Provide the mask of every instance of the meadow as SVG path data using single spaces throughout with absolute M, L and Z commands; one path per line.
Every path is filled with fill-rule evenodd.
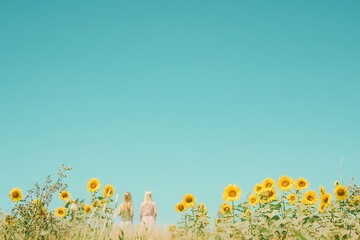
M 72 196 L 65 181 L 68 172 L 72 169 L 64 165 L 57 173 L 57 178 L 53 179 L 49 175 L 43 185 L 36 183 L 33 188 L 26 192 L 16 187 L 10 190 L 9 198 L 15 203 L 10 213 L 0 212 L 0 239 L 140 239 L 259 239 L 360 239 L 360 189 L 354 181 L 347 185 L 335 181 L 333 189 L 325 189 L 321 186 L 317 189 L 309 189 L 309 183 L 303 176 L 295 179 L 289 176 L 281 176 L 277 179 L 267 178 L 254 185 L 253 193 L 242 198 L 247 200 L 241 202 L 242 191 L 240 187 L 234 184 L 230 184 L 224 188 L 222 198 L 223 202 L 219 207 L 216 218 L 210 218 L 205 203 L 197 202 L 196 197 L 190 193 L 186 194 L 178 203 L 174 203 L 174 211 L 179 212 L 179 222 L 165 227 L 155 226 L 148 228 L 140 224 L 125 228 L 121 228 L 115 220 L 120 199 L 115 194 L 113 185 L 102 186 L 99 179 L 93 178 L 88 181 L 87 189 L 91 194 L 90 199 L 80 199 Z M 56 196 L 60 198 L 64 203 L 56 209 L 50 209 L 49 205 Z

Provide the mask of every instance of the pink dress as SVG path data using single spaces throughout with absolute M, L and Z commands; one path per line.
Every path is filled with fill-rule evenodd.
M 140 207 L 140 213 L 142 217 L 141 223 L 142 222 L 147 227 L 151 227 L 154 223 L 155 225 L 155 215 L 157 210 L 156 208 L 156 204 L 152 202 L 151 203 L 147 203 L 143 202 Z

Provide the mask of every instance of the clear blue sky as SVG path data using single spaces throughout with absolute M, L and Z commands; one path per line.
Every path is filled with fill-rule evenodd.
M 189 191 L 209 207 L 211 217 L 221 203 L 223 188 L 229 183 L 236 183 L 243 189 L 242 201 L 255 184 L 267 177 L 277 178 L 283 174 L 307 178 L 316 191 L 320 183 L 329 189 L 335 180 L 341 178 L 347 184 L 353 176 L 359 184 L 360 170 L 360 1 L 354 1 L 186 1 L 0 1 L 0 158 L 1 162 L 0 207 L 8 212 L 12 205 L 7 195 L 11 187 L 29 188 L 37 181 L 43 181 L 46 175 L 55 173 L 62 162 L 73 167 L 68 179 L 72 196 L 87 197 L 86 185 L 89 178 L 96 177 L 104 184 L 113 183 L 119 195 L 128 190 L 133 194 L 136 215 L 145 190 L 151 190 L 159 207 L 159 223 L 171 223 L 179 220 L 173 206 Z M 344 158 L 341 172 L 338 164 Z M 61 201 L 55 200 L 54 209 Z

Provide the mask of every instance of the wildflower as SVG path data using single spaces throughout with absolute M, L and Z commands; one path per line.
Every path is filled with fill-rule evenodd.
M 96 178 L 91 178 L 88 182 L 88 191 L 91 192 L 97 192 L 95 191 L 99 190 L 100 186 L 101 186 L 100 181 Z
M 305 178 L 301 177 L 297 179 L 295 184 L 296 190 L 300 191 L 301 190 L 307 189 L 309 187 L 309 183 L 308 182 Z
M 10 195 L 10 199 L 14 202 L 17 202 L 21 200 L 22 200 L 22 191 L 18 188 L 13 188 L 10 192 L 9 197 Z
M 281 177 L 280 177 L 278 181 L 278 185 L 279 189 L 283 191 L 287 191 L 291 190 L 293 186 L 293 182 L 294 182 L 292 178 L 287 176 L 283 176 Z
M 235 201 L 239 199 L 241 194 L 241 190 L 237 185 L 233 184 L 230 184 L 226 187 L 225 187 L 223 195 L 223 199 L 226 201 Z
M 109 185 L 111 184 L 107 185 L 106 185 L 103 191 L 103 196 L 104 198 L 109 197 L 109 198 L 112 197 L 115 191 L 113 185 Z

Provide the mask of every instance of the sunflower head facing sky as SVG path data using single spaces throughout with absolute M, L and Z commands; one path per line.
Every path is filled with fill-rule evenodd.
M 293 185 L 294 182 L 292 178 L 287 176 L 281 176 L 278 181 L 278 186 L 281 191 L 290 191 L 292 189 Z
M 96 178 L 91 178 L 88 182 L 88 183 L 87 187 L 89 192 L 95 192 L 99 190 L 101 185 L 99 180 Z
M 11 189 L 9 196 L 10 198 L 13 202 L 17 202 L 21 200 L 22 200 L 22 191 L 18 188 L 15 188 Z
M 307 189 L 309 187 L 309 183 L 308 182 L 305 178 L 301 177 L 297 179 L 295 185 L 296 190 L 300 191 L 301 190 Z
M 104 188 L 103 192 L 103 196 L 104 198 L 108 197 L 109 198 L 113 196 L 115 191 L 113 185 L 109 184 L 110 185 L 106 185 Z
M 179 202 L 181 203 L 176 204 L 175 208 L 177 212 L 184 212 L 186 209 L 186 204 L 185 206 L 184 202 Z
M 55 212 L 55 216 L 62 218 L 65 218 L 66 216 L 66 209 L 64 207 L 60 207 L 56 209 Z
M 348 190 L 346 186 L 340 184 L 336 185 L 336 186 L 334 190 L 334 193 L 336 197 L 336 198 L 338 201 L 342 201 L 346 199 L 348 196 Z
M 185 205 L 187 209 L 189 207 L 195 205 L 196 200 L 195 199 L 194 195 L 189 193 L 187 194 L 185 194 L 183 198 L 183 202 Z
M 225 187 L 223 195 L 223 200 L 228 201 L 235 201 L 239 199 L 241 195 L 241 190 L 237 185 L 233 184 L 230 184 L 226 187 Z
M 65 190 L 63 191 L 61 191 L 59 195 L 60 200 L 66 201 L 70 199 L 70 197 L 71 197 L 69 192 Z
M 317 203 L 318 199 L 316 192 L 312 190 L 310 190 L 306 192 L 303 196 L 302 203 L 308 205 L 313 205 Z

